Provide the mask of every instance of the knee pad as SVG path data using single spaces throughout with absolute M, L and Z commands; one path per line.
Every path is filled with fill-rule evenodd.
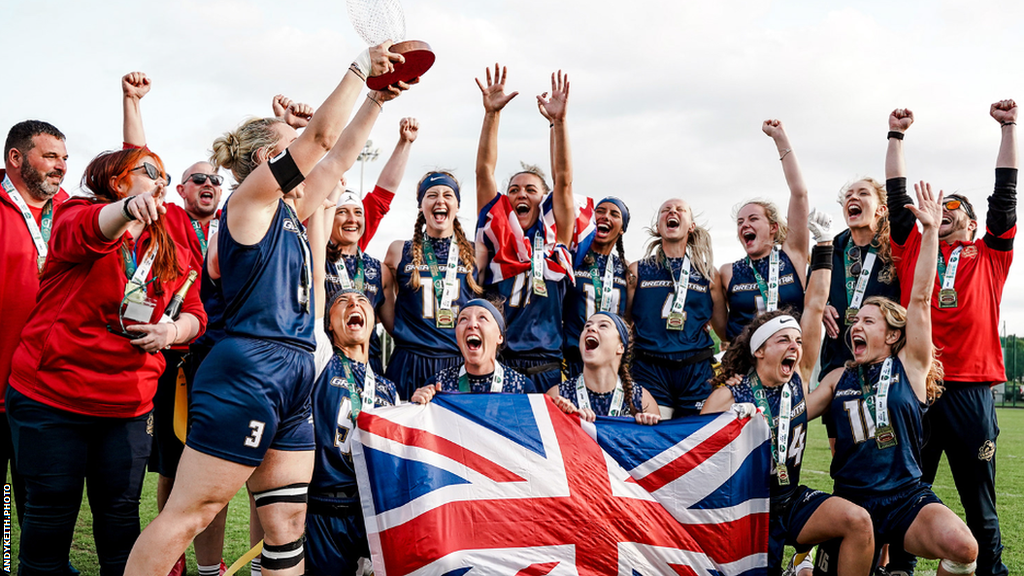
M 257 508 L 270 504 L 281 503 L 296 503 L 305 504 L 307 501 L 308 487 L 309 483 L 297 483 L 260 492 L 254 492 L 252 495 Z
M 967 575 L 974 573 L 977 563 L 973 561 L 967 564 L 963 564 L 946 559 L 942 559 L 940 563 L 941 567 L 950 574 Z
M 293 567 L 299 564 L 304 558 L 304 535 L 298 539 L 290 543 L 282 545 L 272 545 L 265 543 L 262 550 L 262 558 L 261 565 L 263 569 L 274 570 L 281 570 Z

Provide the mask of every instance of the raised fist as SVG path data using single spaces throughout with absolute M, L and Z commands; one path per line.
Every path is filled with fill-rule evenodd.
M 122 88 L 124 97 L 139 100 L 147 94 L 151 88 L 151 81 L 145 73 L 141 72 L 130 72 L 122 77 Z

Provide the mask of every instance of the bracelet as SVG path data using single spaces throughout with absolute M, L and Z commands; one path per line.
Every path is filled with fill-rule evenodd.
M 895 131 L 889 131 L 887 137 L 887 139 L 892 139 L 894 138 L 899 140 L 903 140 L 904 138 L 904 134 L 903 132 Z
M 136 220 L 136 218 L 128 209 L 128 205 L 133 197 L 128 197 L 122 204 L 121 209 L 121 213 L 123 218 L 128 222 L 132 222 Z
M 355 74 L 361 81 L 365 82 L 366 78 L 366 74 L 362 70 L 354 61 L 350 66 L 349 70 Z
M 554 127 L 554 123 L 552 121 L 549 125 L 549 128 L 553 128 Z
M 1005 122 L 1000 122 L 1001 126 L 1016 125 L 1016 122 L 1014 121 L 1009 121 Z
M 175 329 L 175 337 L 164 347 L 168 349 L 174 344 L 175 344 L 180 335 L 179 329 L 177 327 L 176 322 L 172 322 L 171 324 Z
M 360 53 L 352 63 L 352 67 L 355 67 L 357 71 L 356 73 L 364 79 L 368 76 L 372 70 L 372 62 L 368 48 Z
M 834 246 L 830 244 L 828 245 L 816 245 L 812 248 L 811 259 L 811 270 L 827 269 L 831 270 L 833 266 L 832 258 L 834 250 Z
M 792 150 L 788 148 L 781 151 L 781 155 L 779 159 L 781 162 Z
M 373 93 L 372 92 L 368 94 L 367 93 L 367 98 L 378 106 L 382 112 L 383 106 L 383 102 L 374 97 Z

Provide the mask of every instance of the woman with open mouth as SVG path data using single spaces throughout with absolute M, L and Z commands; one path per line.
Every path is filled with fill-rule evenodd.
M 381 312 L 387 291 L 392 290 L 393 277 L 389 268 L 381 266 L 381 261 L 363 252 L 375 234 L 380 222 L 389 209 L 391 201 L 402 180 L 412 144 L 417 139 L 419 123 L 415 118 L 403 118 L 399 124 L 400 138 L 391 156 L 381 172 L 373 191 L 361 199 L 357 193 L 346 190 L 338 200 L 327 250 L 326 297 L 330 301 L 338 290 L 354 288 L 365 293 L 370 300 L 377 315 Z M 370 363 L 376 374 L 384 374 L 380 341 L 374 329 L 370 343 Z
M 879 295 L 866 299 L 849 331 L 854 359 L 843 372 L 834 371 L 824 378 L 819 388 L 828 390 L 836 434 L 835 451 L 832 468 L 836 494 L 866 508 L 874 522 L 876 543 L 900 545 L 908 554 L 931 559 L 942 558 L 938 574 L 973 574 L 979 546 L 964 522 L 935 496 L 929 485 L 922 482 L 921 455 L 924 410 L 940 395 L 943 371 L 932 342 L 931 308 L 936 275 L 939 233 L 943 218 L 942 193 L 934 195 L 929 184 L 915 185 L 919 204 L 906 206 L 922 225 L 920 253 L 915 266 L 908 308 Z
M 609 311 L 625 317 L 627 300 L 626 295 L 630 265 L 624 255 L 623 236 L 628 227 L 630 216 L 628 208 L 620 198 L 606 197 L 597 203 L 594 210 L 595 230 L 588 249 L 577 245 L 572 251 L 575 283 L 568 287 L 565 297 L 563 363 L 563 369 L 566 379 L 573 380 L 581 373 L 583 365 L 579 345 L 579 337 L 585 321 L 598 311 Z
M 505 193 L 499 193 L 494 173 L 497 162 L 497 140 L 500 112 L 518 93 L 504 94 L 505 70 L 496 65 L 493 76 L 487 69 L 486 86 L 477 80 L 482 93 L 485 113 L 478 150 L 476 173 L 477 206 L 479 211 L 477 239 L 486 253 L 481 280 L 483 285 L 503 298 L 509 337 L 502 355 L 503 361 L 530 377 L 543 390 L 560 383 L 563 340 L 563 301 L 572 265 L 568 251 L 576 227 L 572 189 L 571 155 L 566 126 L 566 115 L 569 81 L 560 71 L 551 77 L 551 91 L 537 96 L 538 109 L 550 123 L 553 188 L 551 192 L 539 169 L 528 167 L 512 176 Z M 547 222 L 553 216 L 554 226 Z
M 328 326 L 334 354 L 314 384 L 312 395 L 312 408 L 316 438 L 316 455 L 309 490 L 306 524 L 307 552 L 306 574 L 320 576 L 355 573 L 359 558 L 370 557 L 351 453 L 352 432 L 359 414 L 377 407 L 394 405 L 398 398 L 395 385 L 373 369 L 369 361 L 370 339 L 376 325 L 372 303 L 365 293 L 355 288 L 343 288 L 334 295 L 327 310 Z
M 618 314 L 601 310 L 588 319 L 581 334 L 580 351 L 584 364 L 582 372 L 573 380 L 567 380 L 556 386 L 551 387 L 546 393 L 553 398 L 556 405 L 566 413 L 578 413 L 581 419 L 592 423 L 597 416 L 633 416 L 638 424 L 654 425 L 661 419 L 657 405 L 649 392 L 632 379 L 629 368 L 633 352 L 633 340 L 630 327 Z
M 443 369 L 412 395 L 411 402 L 426 404 L 437 392 L 490 393 L 538 393 L 532 381 L 520 373 L 502 364 L 497 357 L 506 335 L 504 319 L 497 307 L 489 300 L 478 298 L 468 302 L 460 311 L 456 327 L 456 337 L 463 360 L 462 365 Z
M 440 370 L 458 365 L 462 362 L 455 335 L 456 319 L 461 306 L 483 292 L 475 279 L 475 247 L 467 238 L 457 217 L 461 199 L 459 183 L 450 172 L 428 172 L 417 185 L 419 209 L 412 240 L 392 242 L 384 261 L 395 281 L 395 289 L 385 291 L 386 300 L 381 313 L 383 322 L 395 339 L 395 348 L 386 371 L 387 377 L 395 382 L 400 397 L 407 398 Z
M 736 214 L 737 234 L 746 255 L 743 259 L 722 266 L 720 288 L 723 292 L 728 312 L 727 317 L 715 322 L 715 330 L 727 341 L 734 339 L 756 315 L 789 307 L 799 312 L 803 307 L 808 238 L 807 226 L 809 210 L 808 193 L 796 157 L 780 120 L 765 120 L 761 129 L 775 142 L 790 192 L 787 220 L 783 219 L 776 204 L 766 200 L 752 200 L 742 205 Z
M 660 206 L 646 257 L 630 266 L 631 275 L 637 279 L 629 288 L 627 306 L 636 330 L 636 355 L 632 369 L 634 378 L 648 390 L 657 403 L 661 416 L 667 419 L 677 416 L 698 414 L 702 404 L 711 392 L 713 342 L 706 327 L 716 313 L 724 318 L 725 305 L 717 286 L 719 274 L 713 265 L 711 238 L 707 230 L 694 222 L 691 206 L 682 199 L 669 199 Z
M 819 387 L 810 394 L 807 386 L 814 368 L 822 336 L 821 315 L 826 304 L 831 277 L 832 249 L 827 215 L 811 214 L 811 223 L 817 245 L 813 249 L 810 279 L 801 323 L 787 311 L 774 311 L 759 315 L 732 341 L 722 361 L 723 372 L 713 380 L 717 387 L 708 398 L 702 410 L 705 414 L 734 410 L 743 417 L 759 412 L 766 418 L 771 432 L 770 500 L 768 569 L 771 575 L 780 575 L 785 544 L 792 546 L 804 553 L 816 544 L 834 539 L 843 539 L 836 564 L 840 576 L 865 576 L 871 572 L 874 551 L 871 520 L 866 511 L 847 500 L 800 485 L 799 480 L 809 421 L 821 415 L 827 408 L 830 392 Z

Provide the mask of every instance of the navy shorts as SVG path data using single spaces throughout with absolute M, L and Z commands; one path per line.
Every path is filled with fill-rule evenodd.
M 163 350 L 162 353 L 166 362 L 165 370 L 158 380 L 157 390 L 153 400 L 153 445 L 149 463 L 149 472 L 156 472 L 165 477 L 174 478 L 185 445 L 175 435 L 173 426 L 179 366 L 188 356 L 180 350 Z M 189 372 L 187 367 L 182 366 L 187 376 Z
M 521 373 L 533 382 L 536 392 L 544 393 L 553 386 L 558 386 L 562 381 L 562 360 L 560 356 L 545 358 L 540 358 L 528 356 L 517 357 L 513 355 L 502 355 L 502 362 Z M 524 390 L 525 393 L 530 393 L 530 390 Z
M 315 372 L 313 353 L 279 342 L 229 336 L 214 346 L 200 368 L 193 386 L 189 413 L 190 427 L 186 445 L 200 452 L 233 462 L 254 467 L 259 465 L 268 449 L 291 451 L 315 450 L 310 398 Z
M 347 514 L 323 513 L 306 513 L 306 576 L 329 576 L 355 574 L 359 559 L 370 555 L 365 527 L 358 499 L 354 499 Z M 309 505 L 311 511 L 323 508 L 312 498 Z
M 846 498 L 866 509 L 870 514 L 874 527 L 876 546 L 887 543 L 902 546 L 906 533 L 920 512 L 926 505 L 934 503 L 942 504 L 941 501 L 927 485 L 918 483 L 895 494 L 875 497 L 852 496 Z
M 427 381 L 443 369 L 461 365 L 463 360 L 460 354 L 450 356 L 436 357 L 420 355 L 407 348 L 401 347 L 396 347 L 388 364 L 385 377 L 395 383 L 399 398 L 408 401 L 415 390 L 425 385 Z
M 788 545 L 793 546 L 799 553 L 809 550 L 813 545 L 797 545 L 797 537 L 816 510 L 832 495 L 800 485 L 791 497 L 783 503 L 772 502 L 769 527 L 769 574 L 777 574 L 784 557 L 784 547 Z
M 690 364 L 652 358 L 638 354 L 633 361 L 631 372 L 634 380 L 648 390 L 658 405 L 673 408 L 675 418 L 699 414 L 704 402 L 711 392 L 710 381 L 714 375 L 710 358 Z

